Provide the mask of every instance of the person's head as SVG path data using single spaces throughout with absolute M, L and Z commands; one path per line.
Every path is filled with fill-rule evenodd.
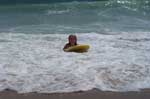
M 77 39 L 76 35 L 69 35 L 68 40 L 71 45 L 77 45 Z

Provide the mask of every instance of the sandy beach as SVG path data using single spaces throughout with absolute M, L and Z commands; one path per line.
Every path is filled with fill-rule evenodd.
M 54 93 L 50 94 L 44 93 L 40 94 L 42 93 L 34 93 L 18 94 L 17 92 L 8 90 L 4 91 L 0 93 L 0 99 L 150 99 L 150 90 L 148 89 L 142 90 L 138 92 L 107 92 L 101 91 L 95 89 L 88 91 L 84 92 L 80 91 L 82 92 L 65 93 Z

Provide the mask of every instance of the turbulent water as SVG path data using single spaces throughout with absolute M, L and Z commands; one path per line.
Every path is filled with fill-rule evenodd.
M 84 91 L 96 88 L 105 91 L 137 91 L 144 88 L 150 88 L 150 38 L 150 0 L 109 0 L 95 1 L 91 2 L 87 1 L 82 2 L 78 1 L 57 3 L 27 4 L 18 4 L 0 5 L 0 90 L 10 89 L 18 91 L 20 93 L 33 92 L 46 93 L 61 92 Z M 88 53 L 65 53 L 62 49 L 67 41 L 68 34 L 77 34 L 79 44 L 89 44 L 91 48 Z

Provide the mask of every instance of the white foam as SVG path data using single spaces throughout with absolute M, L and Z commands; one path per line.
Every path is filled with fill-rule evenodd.
M 20 93 L 33 92 L 38 92 L 42 93 L 44 92 L 48 93 L 57 92 L 67 92 L 83 90 L 89 90 L 93 88 L 97 88 L 101 90 L 119 91 L 123 91 L 136 90 L 149 87 L 150 75 L 150 54 L 149 56 L 150 48 L 150 43 L 149 38 L 150 33 L 121 33 L 118 35 L 107 35 L 92 33 L 77 34 L 78 38 L 80 44 L 89 44 L 91 47 L 88 53 L 81 53 L 83 54 L 75 53 L 65 53 L 62 49 L 64 45 L 67 41 L 68 34 L 30 34 L 0 33 L 0 41 L 2 40 L 4 42 L 0 42 L 0 91 L 8 88 L 16 90 Z M 142 40 L 146 38 L 147 42 Z M 133 41 L 138 38 L 137 42 Z
M 47 15 L 60 14 L 65 14 L 70 12 L 70 10 L 68 9 L 66 10 L 49 10 L 47 11 Z

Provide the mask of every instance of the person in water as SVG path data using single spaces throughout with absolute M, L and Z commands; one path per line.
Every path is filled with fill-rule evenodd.
M 77 44 L 77 39 L 76 35 L 69 35 L 68 40 L 69 43 L 66 44 L 63 49 L 65 52 L 65 48 L 66 49 L 72 46 L 76 46 Z

